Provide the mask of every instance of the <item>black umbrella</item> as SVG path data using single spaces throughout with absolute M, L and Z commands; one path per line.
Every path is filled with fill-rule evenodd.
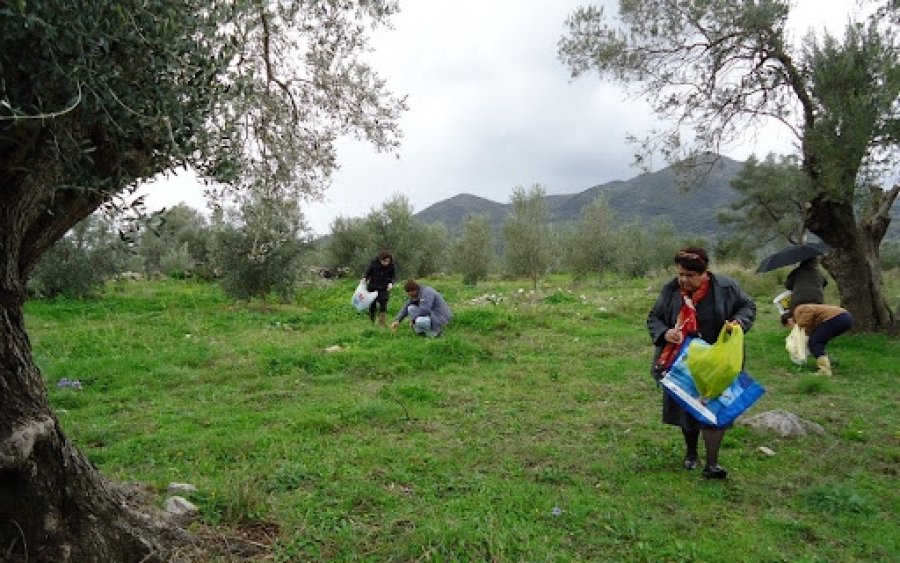
M 800 262 L 804 260 L 825 254 L 830 249 L 823 243 L 806 243 L 802 244 L 789 246 L 763 259 L 755 273 L 764 273 L 781 267 Z

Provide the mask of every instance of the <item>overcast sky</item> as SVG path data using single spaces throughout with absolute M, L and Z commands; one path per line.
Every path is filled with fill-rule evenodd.
M 584 0 L 456 0 L 452 2 L 401 0 L 401 13 L 394 18 L 394 29 L 376 35 L 371 61 L 397 95 L 408 95 L 409 111 L 402 116 L 403 142 L 397 155 L 379 154 L 362 143 L 347 140 L 339 144 L 340 167 L 323 201 L 303 205 L 310 227 L 318 234 L 327 234 L 335 217 L 362 217 L 396 193 L 407 196 L 416 212 L 459 193 L 469 193 L 500 202 L 507 202 L 514 187 L 541 184 L 549 194 L 575 193 L 612 180 L 631 178 L 640 172 L 631 166 L 635 147 L 626 142 L 627 133 L 639 134 L 656 123 L 645 102 L 629 100 L 621 87 L 588 75 L 571 82 L 566 68 L 557 58 L 557 44 L 564 31 L 564 18 L 578 6 L 592 3 Z M 855 0 L 798 0 L 790 21 L 799 34 L 809 28 L 839 31 L 854 8 Z M 151 209 L 183 202 L 201 209 L 204 205 L 199 185 L 189 173 L 152 184 L 147 200 Z M 753 153 L 762 156 L 773 150 L 787 152 L 792 144 L 785 131 L 775 126 L 726 151 L 727 156 L 741 160 Z M 607 6 L 607 13 L 615 13 L 616 0 L 593 1 Z M 658 161 L 653 169 L 666 165 Z

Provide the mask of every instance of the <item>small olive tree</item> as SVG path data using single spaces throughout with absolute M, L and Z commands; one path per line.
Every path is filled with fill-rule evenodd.
M 370 241 L 371 237 L 366 220 L 360 217 L 352 218 L 340 216 L 333 220 L 330 226 L 330 232 L 325 243 L 323 252 L 328 263 L 328 267 L 332 272 L 345 268 L 349 271 L 351 276 L 361 277 L 375 253 L 374 244 Z
M 130 250 L 126 241 L 121 237 L 112 220 L 99 211 L 78 224 L 65 236 L 54 244 L 42 257 L 30 278 L 28 287 L 31 294 L 39 297 L 54 298 L 61 295 L 70 298 L 82 298 L 93 297 L 108 279 L 123 271 L 130 257 Z
M 650 225 L 637 221 L 632 221 L 617 228 L 614 234 L 613 241 L 615 253 L 612 265 L 612 269 L 618 273 L 633 278 L 644 276 L 655 271 L 671 267 L 673 259 L 679 247 L 684 246 L 687 241 L 676 230 L 672 224 L 666 222 Z M 706 246 L 705 242 L 700 246 Z
M 361 276 L 370 262 L 381 249 L 388 249 L 394 254 L 397 269 L 396 274 L 398 279 L 413 276 L 419 277 L 445 270 L 449 262 L 449 233 L 444 225 L 427 225 L 414 217 L 412 205 L 406 195 L 394 194 L 378 208 L 371 211 L 363 218 L 348 218 L 340 217 L 332 222 L 326 249 L 331 268 L 348 268 L 356 275 Z
M 600 274 L 610 269 L 614 266 L 618 252 L 616 247 L 615 226 L 616 217 L 614 212 L 603 198 L 598 198 L 583 208 L 579 219 L 565 237 L 564 253 L 568 267 L 577 275 L 583 275 L 591 273 Z
M 424 254 L 428 251 L 422 238 L 423 224 L 413 217 L 414 213 L 410 200 L 404 195 L 396 193 L 386 200 L 379 209 L 374 209 L 367 215 L 365 220 L 369 235 L 369 260 L 373 259 L 379 249 L 389 249 L 394 255 L 398 279 L 416 275 Z
M 299 204 L 293 200 L 286 201 L 276 196 L 266 197 L 258 195 L 230 214 L 230 220 L 216 226 L 213 237 L 212 250 L 217 266 L 221 269 L 220 282 L 225 293 L 235 299 L 248 300 L 256 297 L 264 300 L 273 292 L 285 302 L 292 297 L 301 274 L 304 255 L 304 243 L 301 238 L 305 227 Z
M 486 215 L 470 215 L 464 220 L 461 233 L 453 247 L 453 260 L 454 270 L 462 274 L 463 282 L 467 285 L 476 285 L 479 280 L 486 279 L 496 258 L 494 248 L 495 244 L 490 217 Z
M 430 224 L 426 224 L 417 220 L 416 230 L 419 232 L 418 236 L 420 253 L 418 253 L 414 273 L 414 277 L 426 277 L 439 273 L 448 273 L 452 267 L 451 253 L 452 249 L 451 237 L 447 226 L 441 222 Z
M 212 234 L 209 223 L 205 216 L 197 210 L 184 204 L 179 204 L 148 218 L 138 237 L 135 250 L 140 260 L 144 273 L 148 276 L 159 275 L 178 277 L 200 274 L 204 278 L 211 277 L 210 238 Z
M 524 276 L 530 278 L 536 290 L 539 278 L 545 275 L 552 261 L 553 241 L 545 199 L 545 189 L 537 183 L 528 191 L 521 187 L 516 187 L 511 194 L 512 212 L 502 225 L 502 233 L 505 244 L 506 265 L 509 275 Z

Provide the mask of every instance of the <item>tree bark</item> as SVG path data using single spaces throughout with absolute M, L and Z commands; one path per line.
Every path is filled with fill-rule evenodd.
M 811 202 L 807 214 L 807 227 L 835 250 L 829 253 L 823 261 L 823 265 L 836 281 L 842 307 L 848 310 L 854 318 L 854 330 L 869 332 L 891 329 L 895 320 L 885 295 L 879 256 L 879 246 L 888 223 L 880 222 L 875 217 L 857 223 L 852 205 L 818 197 Z M 864 228 L 872 221 L 878 222 L 879 228 Z
M 136 511 L 129 507 L 122 492 L 103 478 L 65 436 L 47 401 L 45 388 L 39 371 L 33 362 L 30 345 L 24 328 L 21 292 L 3 287 L 0 311 L 0 452 L 0 561 L 102 562 L 123 561 L 165 561 L 164 550 L 151 532 L 153 517 Z
M 57 221 L 48 220 L 52 213 L 35 213 L 36 191 L 22 191 L 23 185 L 6 176 L 2 185 L 7 192 L 25 196 L 0 200 L 0 561 L 95 562 L 162 561 L 167 559 L 165 548 L 167 533 L 178 533 L 162 516 L 162 512 L 133 506 L 124 488 L 105 479 L 65 436 L 50 406 L 41 373 L 34 362 L 23 316 L 26 272 L 56 233 L 58 239 L 69 225 L 95 208 L 89 201 L 73 202 L 73 207 L 82 210 L 73 214 L 71 207 L 56 215 Z M 34 255 L 23 256 L 23 248 L 34 248 Z M 37 224 L 43 224 L 44 232 L 33 230 Z M 40 222 L 27 219 L 41 216 Z

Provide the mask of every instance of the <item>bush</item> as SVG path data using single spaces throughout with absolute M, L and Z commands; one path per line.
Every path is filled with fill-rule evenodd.
M 900 240 L 883 241 L 879 251 L 882 270 L 887 271 L 895 268 L 900 267 Z
M 60 296 L 71 298 L 86 298 L 94 296 L 108 278 L 122 271 L 127 257 L 125 245 L 113 231 L 109 222 L 98 216 L 91 216 L 80 223 L 68 234 L 53 245 L 42 257 L 29 279 L 27 288 L 30 295 L 42 298 L 53 298 Z
M 292 297 L 301 274 L 303 249 L 300 241 L 271 241 L 261 243 L 254 235 L 229 226 L 216 234 L 216 262 L 221 268 L 221 285 L 226 294 L 235 299 L 248 300 L 254 297 L 264 298 L 273 291 L 283 300 L 287 301 Z
M 44 298 L 54 298 L 60 295 L 71 298 L 84 298 L 94 296 L 105 280 L 105 276 L 101 269 L 94 268 L 89 251 L 77 247 L 73 241 L 65 238 L 55 244 L 50 250 L 46 252 L 29 280 L 28 288 L 31 295 Z
M 212 234 L 205 217 L 198 211 L 181 203 L 149 218 L 138 240 L 136 249 L 142 263 L 142 269 L 147 277 L 161 275 L 180 278 L 196 275 L 204 279 L 212 279 L 214 276 L 209 261 L 209 247 Z
M 667 223 L 658 224 L 651 227 L 638 222 L 634 222 L 624 225 L 615 232 L 614 241 L 614 247 L 617 251 L 613 263 L 613 270 L 623 275 L 633 278 L 645 276 L 649 272 L 671 267 L 674 255 L 680 247 L 684 246 L 686 241 L 679 237 L 673 226 Z
M 256 196 L 243 205 L 233 218 L 233 223 L 220 223 L 213 238 L 213 253 L 217 267 L 221 269 L 221 285 L 226 294 L 236 299 L 264 298 L 274 291 L 282 300 L 287 301 L 291 298 L 300 279 L 304 254 L 304 243 L 298 238 L 303 230 L 303 218 L 297 203 L 264 196 Z
M 178 279 L 183 279 L 191 276 L 196 269 L 196 264 L 190 253 L 187 241 L 181 245 L 169 249 L 163 253 L 159 260 L 159 269 L 161 273 L 170 277 Z

